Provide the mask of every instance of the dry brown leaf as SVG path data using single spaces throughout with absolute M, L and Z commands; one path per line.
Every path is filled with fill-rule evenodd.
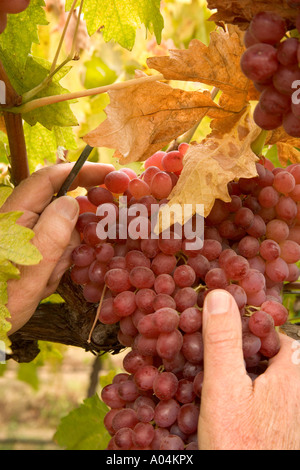
M 170 50 L 170 56 L 149 58 L 147 62 L 148 66 L 162 73 L 167 80 L 179 80 L 199 82 L 219 88 L 223 93 L 220 99 L 219 103 L 222 108 L 237 112 L 241 111 L 247 103 L 249 98 L 249 94 L 250 82 L 241 71 L 240 64 L 241 56 L 245 50 L 243 39 L 244 34 L 237 27 L 229 25 L 228 31 L 220 29 L 211 33 L 209 47 L 198 40 L 192 40 L 187 50 Z
M 218 24 L 219 22 L 237 25 L 243 30 L 247 29 L 252 18 L 258 13 L 262 11 L 272 11 L 277 13 L 286 20 L 289 28 L 294 28 L 295 20 L 299 10 L 290 8 L 287 4 L 286 0 L 211 0 L 207 0 L 208 9 L 212 10 L 216 9 L 218 11 L 212 15 L 210 19 Z
M 282 127 L 279 128 L 269 133 L 265 142 L 269 145 L 277 145 L 279 163 L 284 167 L 290 163 L 300 163 L 300 139 L 289 136 Z
M 231 200 L 227 187 L 228 183 L 237 178 L 250 178 L 257 175 L 255 163 L 258 159 L 251 149 L 251 145 L 262 131 L 256 125 L 250 115 L 250 108 L 228 121 L 226 127 L 222 127 L 219 122 L 208 137 L 198 144 L 191 147 L 184 159 L 184 167 L 181 175 L 169 198 L 169 204 L 161 209 L 161 217 L 162 225 L 159 230 L 165 230 L 169 227 L 167 214 L 172 205 L 179 204 L 181 208 L 186 204 L 193 204 L 193 214 L 195 214 L 196 204 L 203 204 L 205 218 L 210 212 L 217 198 L 227 202 Z
M 121 90 L 116 90 L 109 92 L 110 102 L 106 109 L 107 119 L 99 126 L 84 137 L 85 142 L 94 147 L 107 147 L 117 149 L 115 155 L 122 164 L 138 161 L 143 161 L 153 154 L 190 129 L 205 116 L 209 109 L 214 108 L 220 118 L 230 114 L 224 111 L 213 101 L 209 92 L 187 91 L 173 88 L 166 84 L 158 82 L 151 82 L 140 84 Z

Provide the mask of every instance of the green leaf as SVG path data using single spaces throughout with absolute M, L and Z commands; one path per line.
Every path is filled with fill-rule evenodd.
M 80 407 L 74 410 L 62 419 L 53 439 L 57 442 L 59 446 L 67 450 L 105 450 L 110 439 L 110 435 L 105 428 L 104 423 L 104 418 L 109 410 L 105 404 L 100 400 L 97 394 L 92 397 L 87 399 L 86 399 Z
M 92 35 L 101 28 L 104 40 L 107 42 L 111 40 L 115 41 L 125 48 L 131 50 L 134 46 L 137 28 L 144 24 L 147 29 L 154 32 L 158 43 L 161 43 L 161 32 L 164 26 L 163 18 L 160 12 L 160 0 L 85 0 L 83 7 L 84 16 L 89 34 Z
M 30 241 L 34 236 L 34 232 L 28 228 L 15 224 L 22 214 L 22 212 L 10 212 L 0 214 L 0 259 L 8 260 L 21 265 L 32 265 L 37 264 L 41 261 L 42 257 L 38 250 Z
M 0 186 L 0 207 L 2 207 L 2 206 L 6 200 L 10 195 L 13 191 L 13 188 L 9 186 Z
M 4 305 L 0 303 L 0 341 L 3 341 L 8 347 L 10 344 L 10 342 L 7 337 L 7 334 L 11 328 L 11 324 L 6 320 L 11 317 L 9 312 L 5 305 Z M 6 282 L 5 285 L 6 287 Z
M 8 15 L 8 23 L 4 32 L 0 37 L 0 57 L 6 71 L 9 71 L 12 65 L 18 69 L 20 73 L 24 72 L 26 62 L 27 58 L 31 51 L 32 43 L 39 44 L 38 29 L 37 25 L 47 25 L 46 15 L 44 10 L 45 4 L 44 0 L 31 0 L 27 9 L 20 14 L 12 15 Z
M 38 122 L 51 131 L 55 126 L 64 127 L 76 126 L 78 122 L 72 111 L 68 102 L 62 102 L 39 108 L 23 115 L 24 120 L 33 127 Z M 26 92 L 31 90 L 41 83 L 48 75 L 51 67 L 50 62 L 30 55 L 27 60 L 25 69 L 23 75 L 17 68 L 13 66 L 7 71 L 12 84 L 19 95 L 22 95 Z M 58 83 L 69 71 L 71 67 L 64 67 L 57 75 L 50 85 L 41 92 L 37 94 L 35 98 L 39 98 L 47 96 L 60 95 L 69 92 Z
M 38 123 L 34 127 L 24 122 L 24 130 L 27 152 L 30 172 L 34 172 L 39 164 L 55 164 L 57 157 L 57 153 L 60 146 L 68 150 L 72 150 L 77 148 L 72 128 L 64 128 L 56 126 L 51 130 L 46 129 L 45 127 Z

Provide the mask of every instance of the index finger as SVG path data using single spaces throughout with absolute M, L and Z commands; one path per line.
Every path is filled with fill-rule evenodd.
M 0 210 L 0 212 L 20 211 L 24 212 L 21 223 L 29 227 L 33 226 L 38 217 L 45 208 L 51 202 L 53 195 L 57 193 L 73 167 L 75 163 L 62 163 L 41 169 L 34 173 L 28 178 L 22 182 L 14 190 Z M 113 165 L 107 164 L 87 162 L 82 168 L 73 183 L 70 189 L 74 189 L 79 186 L 88 188 L 94 186 L 103 184 L 106 175 L 115 169 Z

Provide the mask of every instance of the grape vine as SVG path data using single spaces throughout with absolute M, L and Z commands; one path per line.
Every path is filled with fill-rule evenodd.
M 202 310 L 205 297 L 212 289 L 225 289 L 233 295 L 240 310 L 242 323 L 244 361 L 249 375 L 255 379 L 259 373 L 260 364 L 278 353 L 280 345 L 277 329 L 287 321 L 288 312 L 282 303 L 283 282 L 295 282 L 299 276 L 299 269 L 296 264 L 300 259 L 299 235 L 300 164 L 294 164 L 285 169 L 276 168 L 269 160 L 263 158 L 256 165 L 258 177 L 229 182 L 228 188 L 232 199 L 228 204 L 217 199 L 211 212 L 205 221 L 203 246 L 193 249 L 188 244 L 196 239 L 169 237 L 150 238 L 151 224 L 142 223 L 140 215 L 128 216 L 125 237 L 121 239 L 120 214 L 123 209 L 119 202 L 125 194 L 129 202 L 127 211 L 141 204 L 151 219 L 151 205 L 164 205 L 182 170 L 184 154 L 190 147 L 182 143 L 178 151 L 157 152 L 146 161 L 144 171 L 140 176 L 126 168 L 108 173 L 102 186 L 91 188 L 85 196 L 77 197 L 81 210 L 77 226 L 83 241 L 74 251 L 71 277 L 74 283 L 81 286 L 87 302 L 98 304 L 96 321 L 105 324 L 119 324 L 118 340 L 125 347 L 130 349 L 123 361 L 124 373 L 120 373 L 102 390 L 102 400 L 111 408 L 105 419 L 105 425 L 111 436 L 107 449 L 197 450 L 197 430 L 203 373 Z M 98 226 L 106 217 L 98 215 L 97 206 L 106 208 L 107 228 L 115 223 L 118 230 L 114 236 L 107 233 L 107 239 L 99 238 Z M 135 238 L 131 237 L 132 226 L 144 227 Z

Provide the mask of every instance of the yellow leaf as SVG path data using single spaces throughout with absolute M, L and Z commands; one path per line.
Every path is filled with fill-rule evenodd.
M 209 109 L 214 108 L 218 116 L 228 116 L 212 99 L 209 91 L 186 91 L 179 89 L 174 89 L 166 84 L 158 82 L 152 82 L 137 85 L 124 89 L 109 92 L 110 103 L 106 109 L 107 119 L 98 127 L 83 138 L 85 142 L 94 147 L 107 147 L 117 149 L 115 157 L 119 158 L 121 164 L 126 164 L 137 161 L 143 161 L 181 135 L 190 129 L 205 116 Z
M 243 39 L 244 34 L 236 26 L 229 26 L 227 31 L 220 29 L 211 33 L 209 47 L 198 40 L 192 40 L 187 50 L 171 50 L 169 56 L 149 58 L 147 62 L 148 66 L 162 73 L 167 80 L 181 80 L 199 82 L 216 87 L 224 92 L 219 102 L 222 108 L 234 112 L 240 112 L 247 103 L 250 82 L 242 72 L 240 66 L 240 60 L 241 56 L 245 50 Z
M 184 159 L 184 167 L 180 177 L 169 198 L 169 204 L 161 209 L 160 214 L 162 224 L 159 231 L 167 230 L 169 228 L 168 217 L 163 216 L 168 213 L 169 207 L 178 204 L 182 207 L 186 204 L 194 204 L 193 214 L 195 214 L 195 204 L 204 204 L 204 217 L 208 216 L 217 198 L 227 202 L 231 200 L 228 191 L 227 186 L 230 181 L 240 178 L 249 178 L 257 176 L 255 164 L 259 158 L 253 153 L 251 146 L 262 130 L 257 127 L 252 119 L 249 108 L 239 115 L 227 120 L 226 127 L 222 127 L 225 123 L 217 122 L 211 134 L 199 144 L 191 147 Z
M 272 145 L 276 144 L 278 152 L 278 158 L 280 163 L 283 167 L 288 165 L 290 161 L 290 163 L 300 163 L 300 139 L 289 136 L 282 127 L 280 127 L 273 131 L 269 132 L 266 142 L 268 145 Z

